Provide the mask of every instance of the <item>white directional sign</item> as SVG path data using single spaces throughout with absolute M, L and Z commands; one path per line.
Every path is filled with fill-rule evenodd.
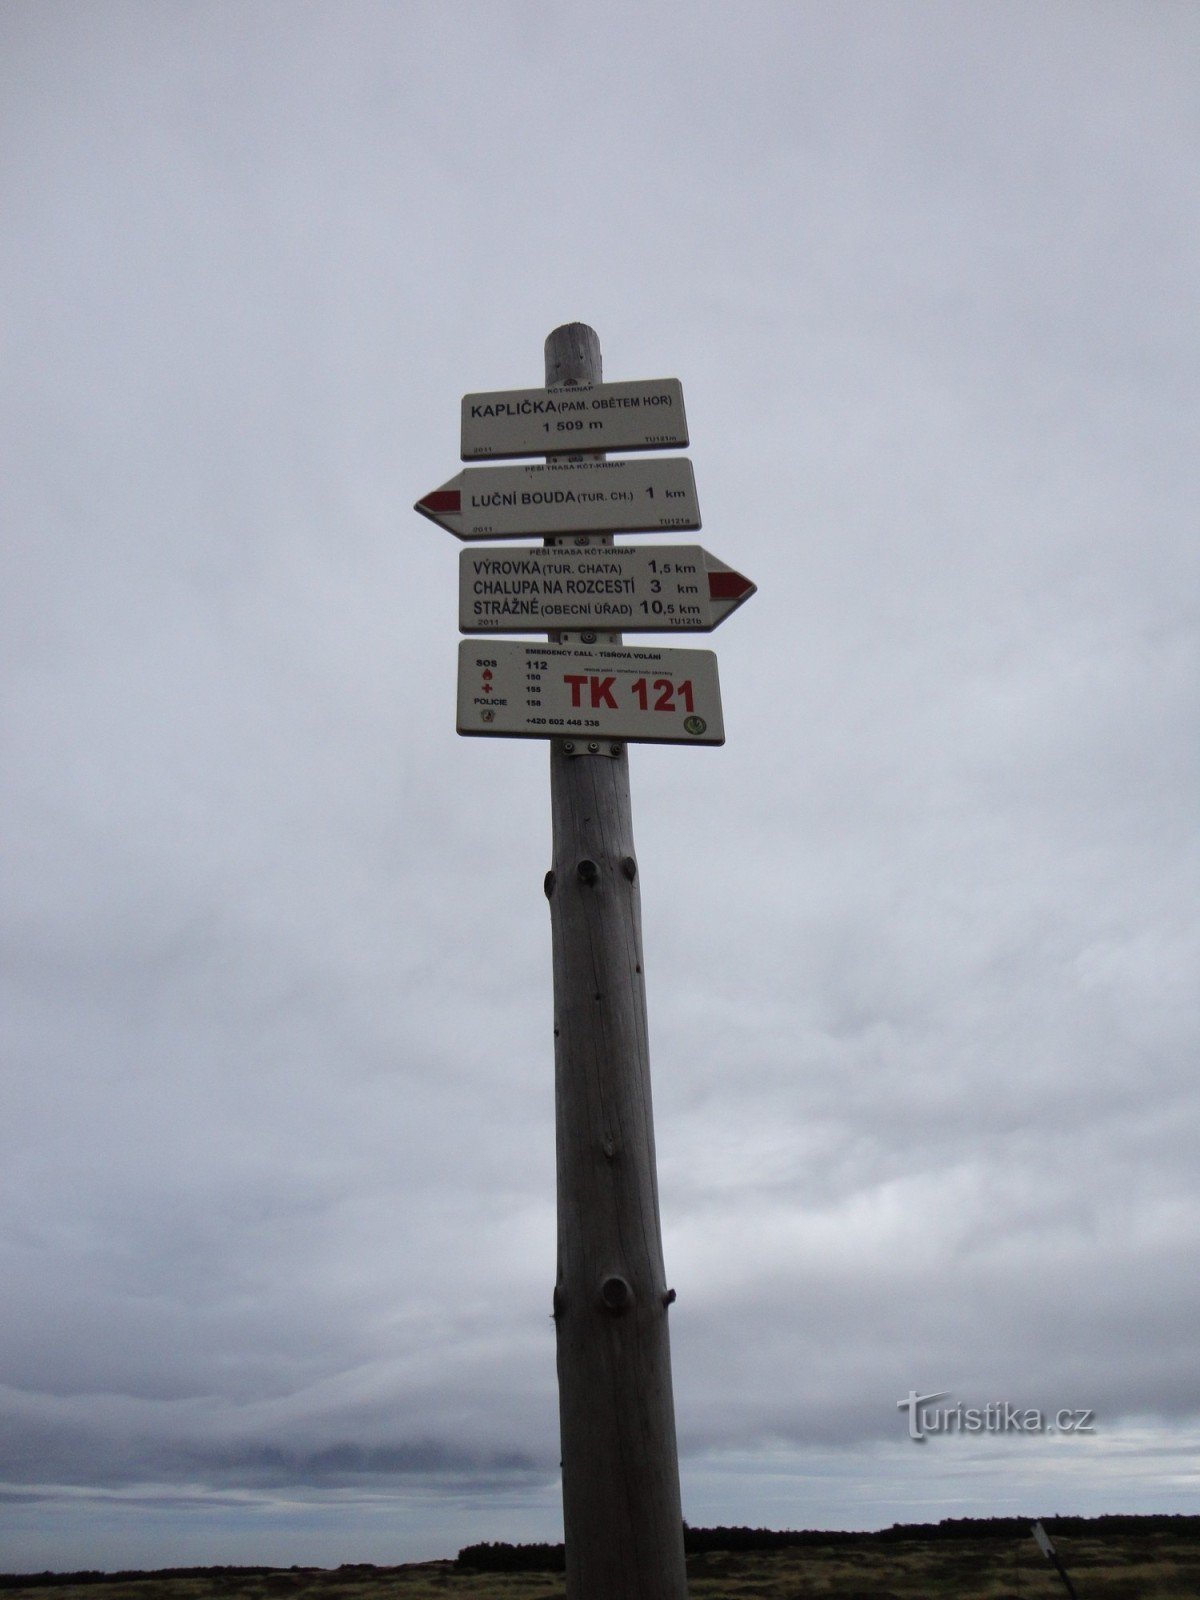
M 696 529 L 701 525 L 691 462 L 682 456 L 645 459 L 468 468 L 415 503 L 416 510 L 464 540 L 512 537 L 541 537 L 588 532 L 604 533 Z
M 465 735 L 572 738 L 584 745 L 608 741 L 720 745 L 724 736 L 716 658 L 712 651 L 601 646 L 584 650 L 559 645 L 502 640 L 464 640 L 459 651 L 457 731 Z
M 459 627 L 463 633 L 518 633 L 580 628 L 654 632 L 682 630 L 711 631 L 756 590 L 753 583 L 699 546 L 663 546 L 472 548 L 460 552 Z
M 628 450 L 687 447 L 688 439 L 681 384 L 676 378 L 469 394 L 462 399 L 461 457 L 465 461 L 494 457 L 521 457 L 573 451 Z

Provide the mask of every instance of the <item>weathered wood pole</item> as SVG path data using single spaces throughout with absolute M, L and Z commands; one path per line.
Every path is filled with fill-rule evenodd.
M 663 1265 L 652 1113 L 639 891 L 632 831 L 627 749 L 555 739 L 550 743 L 553 862 L 545 884 L 551 910 L 554 993 L 558 1237 L 557 1283 L 554 1289 L 568 1600 L 687 1600 L 667 1314 L 670 1301 Z M 546 341 L 546 384 L 601 382 L 602 368 L 598 336 L 583 324 L 557 328 Z

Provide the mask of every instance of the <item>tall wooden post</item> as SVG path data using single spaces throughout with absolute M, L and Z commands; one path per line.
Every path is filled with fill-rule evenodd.
M 553 860 L 546 882 L 552 922 L 555 1045 L 558 1253 L 555 1305 L 568 1600 L 687 1600 L 667 1317 L 669 1301 L 662 1256 L 652 1112 L 639 893 L 632 829 L 627 752 L 623 746 L 556 740 L 550 744 Z M 600 344 L 592 329 L 573 323 L 556 329 L 546 341 L 546 385 L 601 382 Z

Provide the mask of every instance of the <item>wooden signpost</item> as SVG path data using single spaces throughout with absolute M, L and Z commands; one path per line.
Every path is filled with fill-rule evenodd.
M 545 644 L 476 637 L 460 645 L 457 728 L 461 734 L 548 739 L 550 748 L 553 854 L 544 886 L 551 910 L 554 1001 L 558 1265 L 555 1292 L 567 1600 L 688 1600 L 666 1312 L 676 1295 L 666 1284 L 657 1191 L 637 863 L 633 844 L 627 746 L 637 741 L 715 745 L 725 737 L 713 652 L 624 645 L 621 632 L 708 631 L 754 591 L 753 583 L 697 547 L 613 547 L 612 534 L 700 526 L 689 462 L 610 463 L 597 452 L 679 447 L 689 442 L 678 380 L 604 384 L 597 335 L 577 322 L 558 328 L 546 340 L 545 389 L 466 395 L 462 411 L 462 458 L 547 455 L 545 467 L 468 470 L 417 502 L 416 509 L 463 539 L 544 535 L 544 547 L 462 552 L 459 627 L 470 634 L 545 631 Z

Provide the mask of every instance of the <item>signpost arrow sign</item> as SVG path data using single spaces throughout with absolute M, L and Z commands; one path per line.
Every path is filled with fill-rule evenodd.
M 686 447 L 688 439 L 681 384 L 676 378 L 467 394 L 462 401 L 461 457 L 464 461 L 493 457 L 543 456 L 557 452 L 648 449 Z
M 692 463 L 682 456 L 643 459 L 474 468 L 465 470 L 415 503 L 416 510 L 464 540 L 512 537 L 550 537 L 563 534 L 697 529 L 701 526 Z
M 581 750 L 615 741 L 720 745 L 724 735 L 716 657 L 712 651 L 618 647 L 576 648 L 562 645 L 501 640 L 464 640 L 459 651 L 457 730 L 460 734 L 577 739 Z
M 459 626 L 463 633 L 515 633 L 588 628 L 642 632 L 711 631 L 757 590 L 752 582 L 698 546 L 664 546 L 474 548 L 460 553 Z
M 1032 1524 L 1031 1530 L 1035 1540 L 1045 1556 L 1055 1567 L 1066 1588 L 1071 1600 L 1077 1600 L 1076 1590 L 1053 1544 L 1040 1521 Z

